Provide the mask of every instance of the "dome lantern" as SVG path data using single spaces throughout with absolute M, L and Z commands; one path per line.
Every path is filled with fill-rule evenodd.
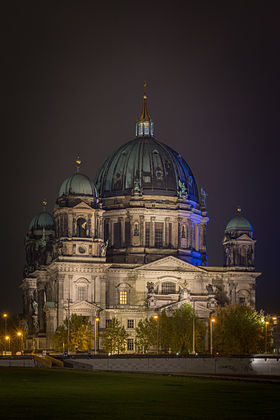
M 137 137 L 150 136 L 154 136 L 154 124 L 148 112 L 147 103 L 147 99 L 146 90 L 147 84 L 145 81 L 144 86 L 144 91 L 142 107 L 142 112 L 137 123 L 136 124 L 136 135 Z

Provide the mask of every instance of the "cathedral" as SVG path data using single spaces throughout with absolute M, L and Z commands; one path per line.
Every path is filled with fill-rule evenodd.
M 224 249 L 224 267 L 210 267 L 207 262 L 206 235 L 208 218 L 205 191 L 199 188 L 190 168 L 182 156 L 167 145 L 160 142 L 154 135 L 154 124 L 148 112 L 147 97 L 144 93 L 141 116 L 136 124 L 136 137 L 123 145 L 107 158 L 99 170 L 94 183 L 81 170 L 81 160 L 77 159 L 75 172 L 61 184 L 53 211 L 49 214 L 44 201 L 42 211 L 31 220 L 25 240 L 26 262 L 22 284 L 26 347 L 30 350 L 53 349 L 52 336 L 58 326 L 73 313 L 89 318 L 102 332 L 113 318 L 117 318 L 128 331 L 127 352 L 137 351 L 135 340 L 135 329 L 139 321 L 165 310 L 180 308 L 186 302 L 190 303 L 199 317 L 207 322 L 216 307 L 226 303 L 255 305 L 255 282 L 259 275 L 254 268 L 254 242 L 252 225 L 241 214 L 240 208 L 225 228 L 222 245 Z

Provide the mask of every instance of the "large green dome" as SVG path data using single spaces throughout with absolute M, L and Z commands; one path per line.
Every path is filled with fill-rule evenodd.
M 43 211 L 34 217 L 31 221 L 29 227 L 29 231 L 39 231 L 44 229 L 50 231 L 54 230 L 54 220 L 51 214 L 49 213 L 45 210 L 43 210 Z
M 247 219 L 240 215 L 236 215 L 229 221 L 226 227 L 225 232 L 236 231 L 248 231 L 252 232 L 253 230 L 251 225 Z
M 136 183 L 137 183 L 143 194 L 152 195 L 173 196 L 177 196 L 182 189 L 187 192 L 188 199 L 195 202 L 199 202 L 198 190 L 196 182 L 191 170 L 181 155 L 168 146 L 160 142 L 151 136 L 139 136 L 132 140 L 122 146 L 105 161 L 96 178 L 95 183 L 98 192 L 101 197 L 105 197 L 125 195 L 130 195 Z
M 75 173 L 64 181 L 61 186 L 59 192 L 58 197 L 73 195 L 77 195 L 96 196 L 95 189 L 92 183 L 88 177 L 87 176 L 80 173 Z

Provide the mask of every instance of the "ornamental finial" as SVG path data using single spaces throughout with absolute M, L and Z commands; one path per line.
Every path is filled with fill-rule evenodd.
M 76 161 L 75 160 L 77 173 L 79 172 L 80 166 L 82 162 L 79 155 L 78 154 Z
M 148 112 L 147 103 L 147 93 L 146 91 L 147 87 L 147 83 L 145 80 L 144 85 L 144 90 L 142 106 L 142 112 L 136 125 L 136 136 L 138 137 L 149 136 L 153 136 L 154 134 L 154 125 Z
M 42 201 L 43 211 L 46 211 L 47 201 L 48 200 L 44 199 Z
M 143 95 L 144 99 L 147 99 L 146 93 L 147 83 L 145 80 L 144 85 L 144 97 Z
M 242 211 L 242 210 L 240 206 L 238 206 L 237 208 L 237 212 L 239 215 Z

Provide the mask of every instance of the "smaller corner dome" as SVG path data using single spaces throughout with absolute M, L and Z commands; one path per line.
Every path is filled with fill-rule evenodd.
M 95 187 L 88 177 L 87 176 L 80 173 L 75 173 L 64 181 L 61 186 L 58 197 L 73 195 L 79 195 L 92 196 L 96 197 L 97 195 Z
M 244 217 L 240 215 L 236 215 L 229 221 L 226 227 L 225 232 L 236 231 L 248 231 L 253 232 L 253 229 L 249 221 Z
M 33 218 L 29 226 L 29 231 L 40 230 L 42 230 L 44 228 L 46 230 L 54 230 L 55 224 L 54 225 L 54 220 L 51 214 L 44 210 Z

